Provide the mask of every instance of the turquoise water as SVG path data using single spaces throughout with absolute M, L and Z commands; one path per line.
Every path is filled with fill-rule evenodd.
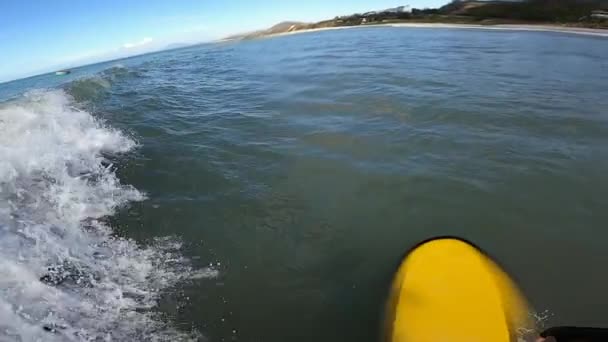
M 608 144 L 608 39 L 556 33 L 446 29 L 373 28 L 312 33 L 245 42 L 210 44 L 84 67 L 62 78 L 50 74 L 0 85 L 0 213 L 0 337 L 11 340 L 111 340 L 308 341 L 377 341 L 387 286 L 403 252 L 416 242 L 437 235 L 457 235 L 474 241 L 503 263 L 523 287 L 539 313 L 549 312 L 547 324 L 608 325 L 604 312 L 608 303 L 607 242 Z

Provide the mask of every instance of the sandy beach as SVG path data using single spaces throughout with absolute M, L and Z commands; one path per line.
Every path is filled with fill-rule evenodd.
M 398 27 L 419 27 L 430 28 L 434 27 L 439 28 L 462 28 L 475 29 L 498 30 L 530 31 L 539 31 L 554 32 L 578 34 L 608 37 L 608 30 L 602 29 L 583 28 L 554 25 L 530 25 L 512 24 L 490 25 L 479 25 L 457 24 L 446 24 L 422 23 L 418 24 L 412 23 L 400 23 L 398 24 L 389 24 L 389 26 Z
M 467 29 L 496 30 L 525 31 L 554 32 L 602 37 L 608 37 L 608 30 L 604 29 L 599 29 L 572 27 L 553 25 L 538 25 L 532 24 L 528 25 L 514 24 L 484 25 L 462 24 L 422 23 L 387 23 L 387 24 L 348 26 L 320 28 L 294 31 L 268 35 L 258 38 L 266 38 L 323 31 L 349 29 L 377 27 L 391 27 L 414 28 L 444 28 Z

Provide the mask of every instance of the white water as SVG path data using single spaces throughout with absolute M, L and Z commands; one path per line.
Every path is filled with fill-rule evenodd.
M 128 152 L 137 144 L 120 132 L 104 125 L 87 112 L 74 108 L 69 96 L 61 91 L 41 91 L 27 94 L 17 101 L 0 104 L 0 341 L 82 341 L 183 340 L 196 337 L 191 334 L 178 333 L 160 320 L 151 311 L 162 291 L 191 276 L 192 270 L 178 252 L 179 244 L 169 239 L 158 239 L 156 246 L 143 248 L 132 241 L 112 237 L 110 228 L 99 220 L 131 201 L 141 201 L 146 197 L 132 187 L 121 184 L 104 156 Z

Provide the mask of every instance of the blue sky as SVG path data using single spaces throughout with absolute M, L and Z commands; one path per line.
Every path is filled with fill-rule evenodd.
M 416 8 L 435 7 L 445 4 L 447 0 L 308 0 L 301 1 L 283 0 L 52 0 L 1 0 L 0 13 L 0 82 L 51 71 L 55 69 L 74 66 L 131 55 L 162 48 L 173 43 L 195 43 L 220 38 L 230 34 L 268 27 L 285 20 L 316 21 L 336 16 L 409 4 Z

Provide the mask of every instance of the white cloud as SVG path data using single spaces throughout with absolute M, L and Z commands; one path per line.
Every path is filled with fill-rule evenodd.
M 150 37 L 146 37 L 141 40 L 141 41 L 133 43 L 127 43 L 123 44 L 123 48 L 128 49 L 139 47 L 146 45 L 152 42 L 153 40 L 154 39 Z

